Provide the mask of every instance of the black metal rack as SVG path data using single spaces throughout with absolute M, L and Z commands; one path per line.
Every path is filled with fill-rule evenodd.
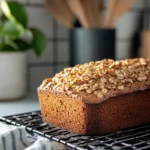
M 128 129 L 119 131 L 115 133 L 108 134 L 103 136 L 84 136 L 69 132 L 65 130 L 46 123 L 42 121 L 41 115 L 40 111 L 36 111 L 34 112 L 26 113 L 9 116 L 4 117 L 0 117 L 0 121 L 1 121 L 18 126 L 25 126 L 26 130 L 32 133 L 36 133 L 47 138 L 63 144 L 67 146 L 72 149 L 81 150 L 132 150 L 145 150 L 150 149 L 150 123 L 140 126 L 133 128 Z

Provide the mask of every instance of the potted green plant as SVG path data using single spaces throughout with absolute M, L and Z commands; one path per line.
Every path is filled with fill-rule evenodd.
M 0 19 L 0 100 L 12 99 L 19 98 L 25 96 L 26 92 L 27 92 L 26 87 L 26 82 L 27 84 L 26 78 L 27 68 L 26 51 L 29 50 L 33 50 L 37 56 L 40 56 L 45 48 L 46 44 L 46 38 L 42 31 L 34 27 L 30 28 L 28 26 L 28 22 L 27 13 L 23 5 L 15 1 L 11 1 L 7 2 L 6 0 L 1 0 L 0 3 L 0 12 L 1 10 Z

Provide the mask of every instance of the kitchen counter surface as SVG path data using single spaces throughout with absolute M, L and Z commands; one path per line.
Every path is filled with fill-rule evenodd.
M 30 95 L 24 98 L 18 100 L 4 101 L 0 101 L 0 116 L 5 116 L 14 114 L 28 112 L 40 110 L 40 108 L 38 98 L 36 94 L 31 94 L 33 95 Z

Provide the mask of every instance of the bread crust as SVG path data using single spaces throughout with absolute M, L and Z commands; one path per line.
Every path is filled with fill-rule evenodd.
M 100 135 L 108 133 L 117 131 L 118 130 L 135 126 L 150 122 L 150 91 L 149 89 L 142 91 L 138 91 L 131 93 L 129 93 L 112 97 L 98 104 L 91 104 L 85 103 L 82 99 L 74 98 L 62 92 L 56 92 L 44 89 L 38 88 L 38 95 L 40 103 L 41 109 L 42 117 L 45 122 L 50 123 L 63 128 L 69 131 L 74 132 L 79 134 L 92 135 Z
M 109 59 L 105 59 L 101 61 L 91 62 L 80 65 L 79 64 L 75 66 L 70 68 L 66 68 L 62 71 L 56 74 L 53 78 L 49 78 L 44 80 L 39 88 L 39 89 L 44 90 L 45 90 L 64 93 L 73 98 L 80 99 L 86 103 L 93 104 L 97 104 L 107 100 L 112 97 L 116 97 L 123 94 L 137 92 L 135 91 L 150 89 L 150 59 L 138 58 L 134 59 L 128 59 L 124 60 L 116 61 Z

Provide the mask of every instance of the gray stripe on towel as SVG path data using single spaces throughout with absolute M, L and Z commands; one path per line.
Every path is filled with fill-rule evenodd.
M 21 129 L 19 128 L 18 128 L 20 136 L 20 140 L 24 147 L 28 147 L 28 146 L 23 140 L 23 134 Z
M 1 136 L 3 146 L 4 150 L 6 150 L 6 140 L 4 136 Z
M 16 145 L 16 139 L 15 135 L 13 131 L 11 131 L 10 134 L 11 134 L 12 142 L 12 148 L 13 150 L 17 150 Z

